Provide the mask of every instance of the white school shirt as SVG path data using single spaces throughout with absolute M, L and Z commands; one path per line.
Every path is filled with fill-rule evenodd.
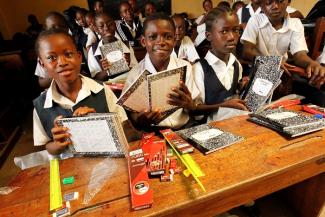
M 318 62 L 322 64 L 325 64 L 325 46 L 324 44 L 323 50 L 321 54 L 317 59 Z
M 93 52 L 93 48 L 89 49 L 88 54 L 88 65 L 91 76 L 91 77 L 95 77 L 96 74 L 102 71 L 102 69 L 100 65 L 94 56 L 101 55 L 100 46 L 104 45 L 103 44 L 101 39 L 96 50 L 94 54 Z M 128 48 L 122 41 L 118 39 L 121 43 L 122 45 L 123 53 L 130 53 L 130 63 L 129 67 L 133 67 L 138 63 L 134 54 L 134 51 L 132 47 Z
M 46 100 L 45 98 L 44 108 L 51 108 L 54 102 L 66 109 L 71 109 L 75 105 L 87 97 L 91 95 L 91 92 L 96 93 L 100 91 L 105 87 L 105 92 L 107 104 L 108 108 L 110 112 L 116 112 L 121 122 L 122 122 L 128 119 L 126 114 L 123 108 L 116 104 L 117 99 L 114 93 L 106 86 L 104 86 L 91 79 L 81 75 L 82 87 L 79 92 L 77 97 L 76 102 L 74 102 L 59 93 L 56 86 L 55 82 L 53 80 L 46 94 Z M 34 107 L 33 116 L 33 131 L 34 145 L 38 146 L 47 144 L 51 140 L 46 133 L 44 128 Z
M 256 14 L 259 14 L 261 12 L 261 8 L 259 7 L 255 12 L 251 4 L 250 2 L 249 4 L 245 7 L 249 9 L 249 14 L 250 12 L 251 17 Z M 239 20 L 240 25 L 242 22 L 242 12 L 243 8 L 240 8 L 237 12 L 237 13 Z
M 285 59 L 287 59 L 287 55 L 288 49 L 293 54 L 294 54 L 300 51 L 308 51 L 307 45 L 305 39 L 304 32 L 304 28 L 299 18 L 292 18 L 288 16 L 284 19 L 283 25 L 281 29 L 275 30 L 265 14 L 261 13 L 253 16 L 248 22 L 246 27 L 240 40 L 242 42 L 247 41 L 257 45 L 257 49 L 265 56 L 276 55 L 284 56 Z
M 94 32 L 93 31 L 89 31 L 87 35 L 87 37 L 86 48 L 97 42 L 97 38 Z
M 190 63 L 184 60 L 176 58 L 171 55 L 167 70 L 178 68 L 185 65 L 187 66 L 185 83 L 187 87 L 191 93 L 193 101 L 194 99 L 195 101 L 199 94 L 199 90 L 194 82 L 193 73 L 192 67 Z M 124 88 L 122 92 L 124 93 L 128 87 L 130 87 L 134 81 L 138 78 L 141 73 L 146 70 L 153 74 L 158 73 L 152 63 L 148 54 L 146 54 L 145 58 L 141 61 L 129 72 Z M 174 128 L 172 129 L 177 129 L 181 127 L 187 123 L 189 119 L 189 115 L 183 109 L 179 109 L 159 123 L 158 126 L 165 127 Z
M 194 41 L 194 44 L 196 47 L 204 41 L 206 37 L 206 24 L 204 23 L 202 24 L 197 26 L 197 32 L 198 34 Z
M 297 11 L 297 9 L 292 7 L 288 5 L 286 9 L 286 12 L 290 14 L 291 13 L 295 13 L 293 12 Z
M 178 54 L 177 56 L 175 51 L 174 49 L 171 55 L 177 58 L 178 56 L 178 58 L 186 60 L 190 62 L 195 62 L 195 60 L 200 59 L 200 58 L 192 41 L 188 36 L 184 36 L 184 37 L 181 42 L 181 44 L 179 48 Z
M 227 64 L 223 61 L 221 60 L 212 53 L 208 51 L 205 57 L 208 63 L 213 69 L 220 82 L 225 88 L 227 90 L 231 89 L 234 73 L 234 67 L 233 65 L 235 61 L 237 61 L 239 68 L 239 72 L 238 81 L 241 80 L 242 76 L 242 72 L 243 70 L 241 65 L 234 55 L 231 53 Z M 193 65 L 194 79 L 197 86 L 200 92 L 198 99 L 201 103 L 205 103 L 205 93 L 204 76 L 204 72 L 202 66 L 200 62 L 197 62 L 197 63 Z
M 198 26 L 202 20 L 206 14 L 207 13 L 204 13 L 198 17 L 195 21 L 195 22 Z

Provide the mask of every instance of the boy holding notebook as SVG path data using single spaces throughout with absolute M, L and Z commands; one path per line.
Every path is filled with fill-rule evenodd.
M 123 93 L 127 90 L 143 71 L 146 70 L 152 74 L 162 71 L 178 68 L 183 66 L 187 66 L 185 84 L 181 81 L 178 87 L 174 87 L 171 91 L 166 102 L 172 105 L 178 106 L 181 108 L 159 123 L 158 126 L 178 129 L 187 124 L 189 120 L 189 116 L 186 110 L 190 110 L 192 105 L 192 99 L 194 99 L 198 96 L 199 91 L 194 82 L 192 72 L 192 68 L 189 62 L 171 56 L 175 43 L 175 26 L 173 20 L 165 14 L 155 14 L 145 18 L 143 34 L 141 38 L 141 44 L 146 47 L 147 53 L 144 59 L 130 71 L 124 88 Z M 159 111 L 144 111 L 139 113 L 133 112 L 130 115 L 136 126 L 141 127 L 146 127 L 156 122 L 160 119 L 161 116 Z M 167 96 L 160 96 L 163 98 Z

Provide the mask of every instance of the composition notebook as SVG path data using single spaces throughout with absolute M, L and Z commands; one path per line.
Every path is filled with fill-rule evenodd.
M 312 116 L 308 116 L 302 113 L 294 111 L 281 108 L 271 109 L 260 112 L 250 114 L 250 118 L 249 120 L 256 123 L 270 128 L 290 136 L 290 137 L 294 137 L 302 135 L 322 129 L 325 127 L 325 122 L 323 119 L 319 119 Z
M 74 155 L 89 156 L 101 156 L 120 157 L 124 156 L 125 152 L 128 148 L 128 144 L 120 121 L 116 113 L 100 113 L 92 114 L 88 116 L 80 117 L 64 118 L 57 121 L 60 126 L 64 126 L 69 129 L 68 131 L 71 135 L 72 145 L 69 145 L 69 148 Z
M 224 131 L 218 128 L 213 127 L 207 124 L 203 124 L 203 125 L 196 126 L 191 128 L 189 128 L 175 132 L 185 139 L 188 140 L 194 144 L 202 153 L 206 155 L 213 152 L 243 140 L 245 138 L 240 136 L 232 134 L 232 133 Z
M 108 73 L 109 75 L 113 75 L 128 71 L 129 71 L 129 67 L 127 62 L 124 56 L 122 44 L 120 44 L 124 42 L 119 41 L 115 41 L 113 42 L 107 43 L 99 47 L 102 54 L 102 57 L 107 59 L 112 65 L 109 68 Z
M 282 58 L 281 56 L 259 56 L 255 58 L 254 65 L 252 68 L 250 82 L 247 89 L 243 92 L 242 99 L 246 100 L 246 105 L 249 110 L 255 112 L 272 96 L 273 92 L 278 86 L 281 82 L 281 77 L 284 71 L 280 69 Z
M 139 76 L 135 81 L 120 97 L 116 103 L 120 105 L 126 109 L 135 112 L 142 112 L 143 110 L 152 111 L 159 109 L 161 113 L 162 118 L 160 121 L 167 117 L 178 109 L 178 107 L 171 105 L 167 103 L 168 98 L 167 97 L 173 87 L 178 86 L 180 81 L 185 82 L 186 66 L 185 66 L 174 69 L 163 71 L 155 74 L 151 74 L 147 71 L 145 71 L 139 75 Z

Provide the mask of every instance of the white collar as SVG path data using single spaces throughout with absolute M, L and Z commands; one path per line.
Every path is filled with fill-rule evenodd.
M 103 86 L 98 83 L 92 79 L 88 78 L 84 76 L 80 75 L 80 76 L 82 83 L 82 87 L 79 92 L 78 94 L 78 99 L 77 97 L 76 103 L 80 101 L 91 94 L 91 92 L 96 93 L 97 93 L 103 89 Z M 53 105 L 53 101 L 57 103 L 61 103 L 67 98 L 63 96 L 58 92 L 56 84 L 54 80 L 52 80 L 51 84 L 48 90 L 47 89 L 46 97 L 44 105 L 44 108 L 51 108 Z M 79 96 L 82 97 L 84 98 L 79 98 Z
M 153 65 L 150 58 L 148 53 L 147 53 L 144 59 L 144 67 L 143 71 L 146 70 L 150 72 L 152 74 L 158 73 L 157 72 L 157 71 Z M 176 57 L 170 56 L 170 59 L 168 64 L 167 69 L 168 70 L 172 69 L 177 68 L 177 64 L 175 58 Z
M 287 14 L 284 19 L 284 20 L 283 24 L 281 28 L 277 30 L 274 30 L 280 33 L 284 33 L 290 30 L 296 31 L 295 25 L 293 25 L 292 18 Z M 258 28 L 261 28 L 259 29 L 266 27 L 268 25 L 269 25 L 274 29 L 272 25 L 267 16 L 263 13 L 260 14 L 261 22 L 259 24 Z
M 227 67 L 225 68 L 230 68 L 234 63 L 236 60 L 236 58 L 231 52 L 229 58 L 227 65 L 224 61 L 221 60 L 210 51 L 208 51 L 205 57 L 206 61 L 207 59 L 208 64 L 212 66 L 213 65 L 218 65 L 223 64 Z

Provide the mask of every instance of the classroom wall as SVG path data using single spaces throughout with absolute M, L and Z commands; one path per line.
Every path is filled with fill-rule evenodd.
M 6 39 L 11 39 L 13 35 L 17 32 L 24 32 L 29 25 L 27 21 L 27 16 L 32 13 L 36 15 L 41 23 L 44 23 L 45 16 L 48 12 L 53 10 L 61 12 L 69 7 L 69 6 L 74 5 L 86 8 L 88 8 L 87 0 L 42 0 L 0 0 L 0 30 L 5 40 Z M 203 13 L 202 2 L 201 0 L 172 0 L 172 13 L 188 12 L 190 18 L 197 17 Z M 301 11 L 305 16 L 309 12 L 311 8 L 318 0 L 292 0 L 291 5 Z M 215 7 L 221 0 L 212 0 Z M 232 2 L 231 0 L 227 1 Z
M 29 25 L 26 17 L 30 14 L 34 14 L 38 17 L 39 22 L 43 24 L 46 14 L 51 11 L 57 11 L 61 12 L 69 7 L 69 6 L 74 5 L 86 8 L 88 8 L 87 0 L 8 0 L 0 0 L 0 31 L 2 32 L 4 39 L 11 39 L 13 35 L 17 32 L 24 32 Z

